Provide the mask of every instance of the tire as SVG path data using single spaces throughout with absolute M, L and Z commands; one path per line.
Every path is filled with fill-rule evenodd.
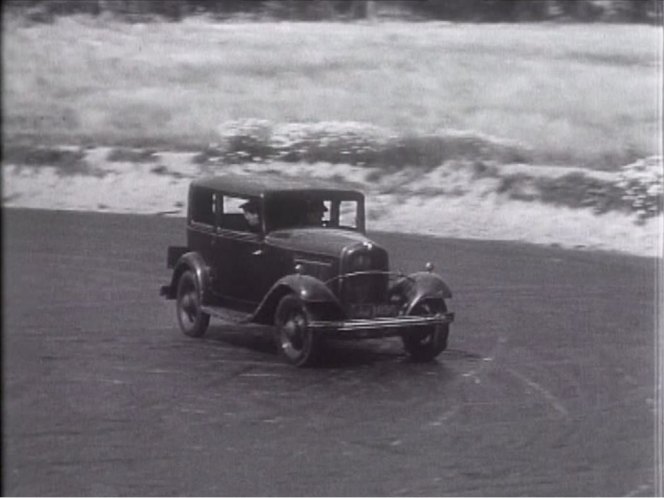
M 202 337 L 207 330 L 211 316 L 201 310 L 200 295 L 200 291 L 198 283 L 192 271 L 188 270 L 182 273 L 178 282 L 176 298 L 176 307 L 178 323 L 182 332 L 186 335 L 192 337 Z
M 425 327 L 418 327 L 413 330 L 409 330 L 402 335 L 402 340 L 405 350 L 413 361 L 420 362 L 431 361 L 447 348 L 447 344 L 449 332 L 449 324 L 438 325 Z M 422 303 L 417 305 L 410 314 L 424 316 L 446 311 L 446 307 L 444 302 L 440 301 L 441 304 L 435 308 L 430 303 Z
M 290 363 L 298 367 L 310 366 L 315 364 L 319 357 L 321 345 L 320 339 L 308 326 L 310 316 L 303 303 L 295 295 L 286 295 L 280 301 L 275 312 L 275 332 L 277 347 L 281 355 Z

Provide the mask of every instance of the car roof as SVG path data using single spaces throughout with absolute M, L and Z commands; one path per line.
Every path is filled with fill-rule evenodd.
M 288 178 L 272 174 L 252 175 L 227 174 L 223 175 L 206 177 L 194 180 L 191 184 L 192 187 L 202 187 L 243 196 L 253 196 L 257 197 L 279 193 L 303 193 L 307 192 L 325 194 L 346 194 L 354 197 L 363 196 L 362 192 L 352 189 L 342 188 L 329 181 L 314 179 Z

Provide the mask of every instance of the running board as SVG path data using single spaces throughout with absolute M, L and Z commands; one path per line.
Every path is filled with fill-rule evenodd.
M 213 317 L 229 322 L 237 324 L 246 324 L 250 323 L 254 314 L 245 312 L 233 310 L 218 306 L 201 305 L 201 310 Z

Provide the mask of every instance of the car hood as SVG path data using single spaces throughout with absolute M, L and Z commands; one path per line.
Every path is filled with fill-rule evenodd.
M 371 240 L 362 233 L 346 230 L 327 228 L 298 228 L 271 232 L 266 238 L 266 242 L 271 245 L 290 250 L 321 254 L 338 257 L 343 248 L 365 242 L 375 244 Z

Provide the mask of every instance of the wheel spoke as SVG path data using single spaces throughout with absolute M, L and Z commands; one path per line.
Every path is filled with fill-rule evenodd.
M 291 341 L 297 337 L 297 326 L 291 319 L 284 324 L 283 329 L 288 339 Z
M 207 329 L 209 322 L 209 316 L 201 310 L 200 300 L 194 275 L 191 272 L 187 271 L 182 274 L 178 285 L 177 302 L 177 316 L 182 332 L 186 335 L 193 337 L 199 337 L 203 335 Z
M 182 297 L 182 308 L 185 314 L 187 319 L 192 323 L 195 321 L 197 312 L 197 301 L 195 293 L 190 291 Z
M 408 330 L 402 337 L 403 343 L 407 351 L 411 357 L 417 360 L 424 361 L 433 359 L 446 348 L 448 331 L 447 327 L 435 326 L 429 326 L 419 330 Z M 429 303 L 422 303 L 413 310 L 411 315 L 418 316 L 429 316 L 433 314 L 437 311 L 445 310 L 444 303 L 434 309 Z
M 296 310 L 291 310 L 286 316 L 280 327 L 281 333 L 281 348 L 287 355 L 294 358 L 301 354 L 304 346 L 304 331 L 306 327 L 306 322 L 303 316 Z
M 307 311 L 303 304 L 294 296 L 289 295 L 282 298 L 275 314 L 275 321 L 278 346 L 282 353 L 289 361 L 297 366 L 303 366 L 310 365 L 315 361 L 318 351 L 318 343 L 312 335 L 312 331 L 308 328 Z
M 300 350 L 302 346 L 302 341 L 301 334 L 302 336 L 301 325 L 298 323 L 296 315 L 291 315 L 289 319 L 284 328 L 285 333 L 289 342 L 289 346 L 296 350 Z

